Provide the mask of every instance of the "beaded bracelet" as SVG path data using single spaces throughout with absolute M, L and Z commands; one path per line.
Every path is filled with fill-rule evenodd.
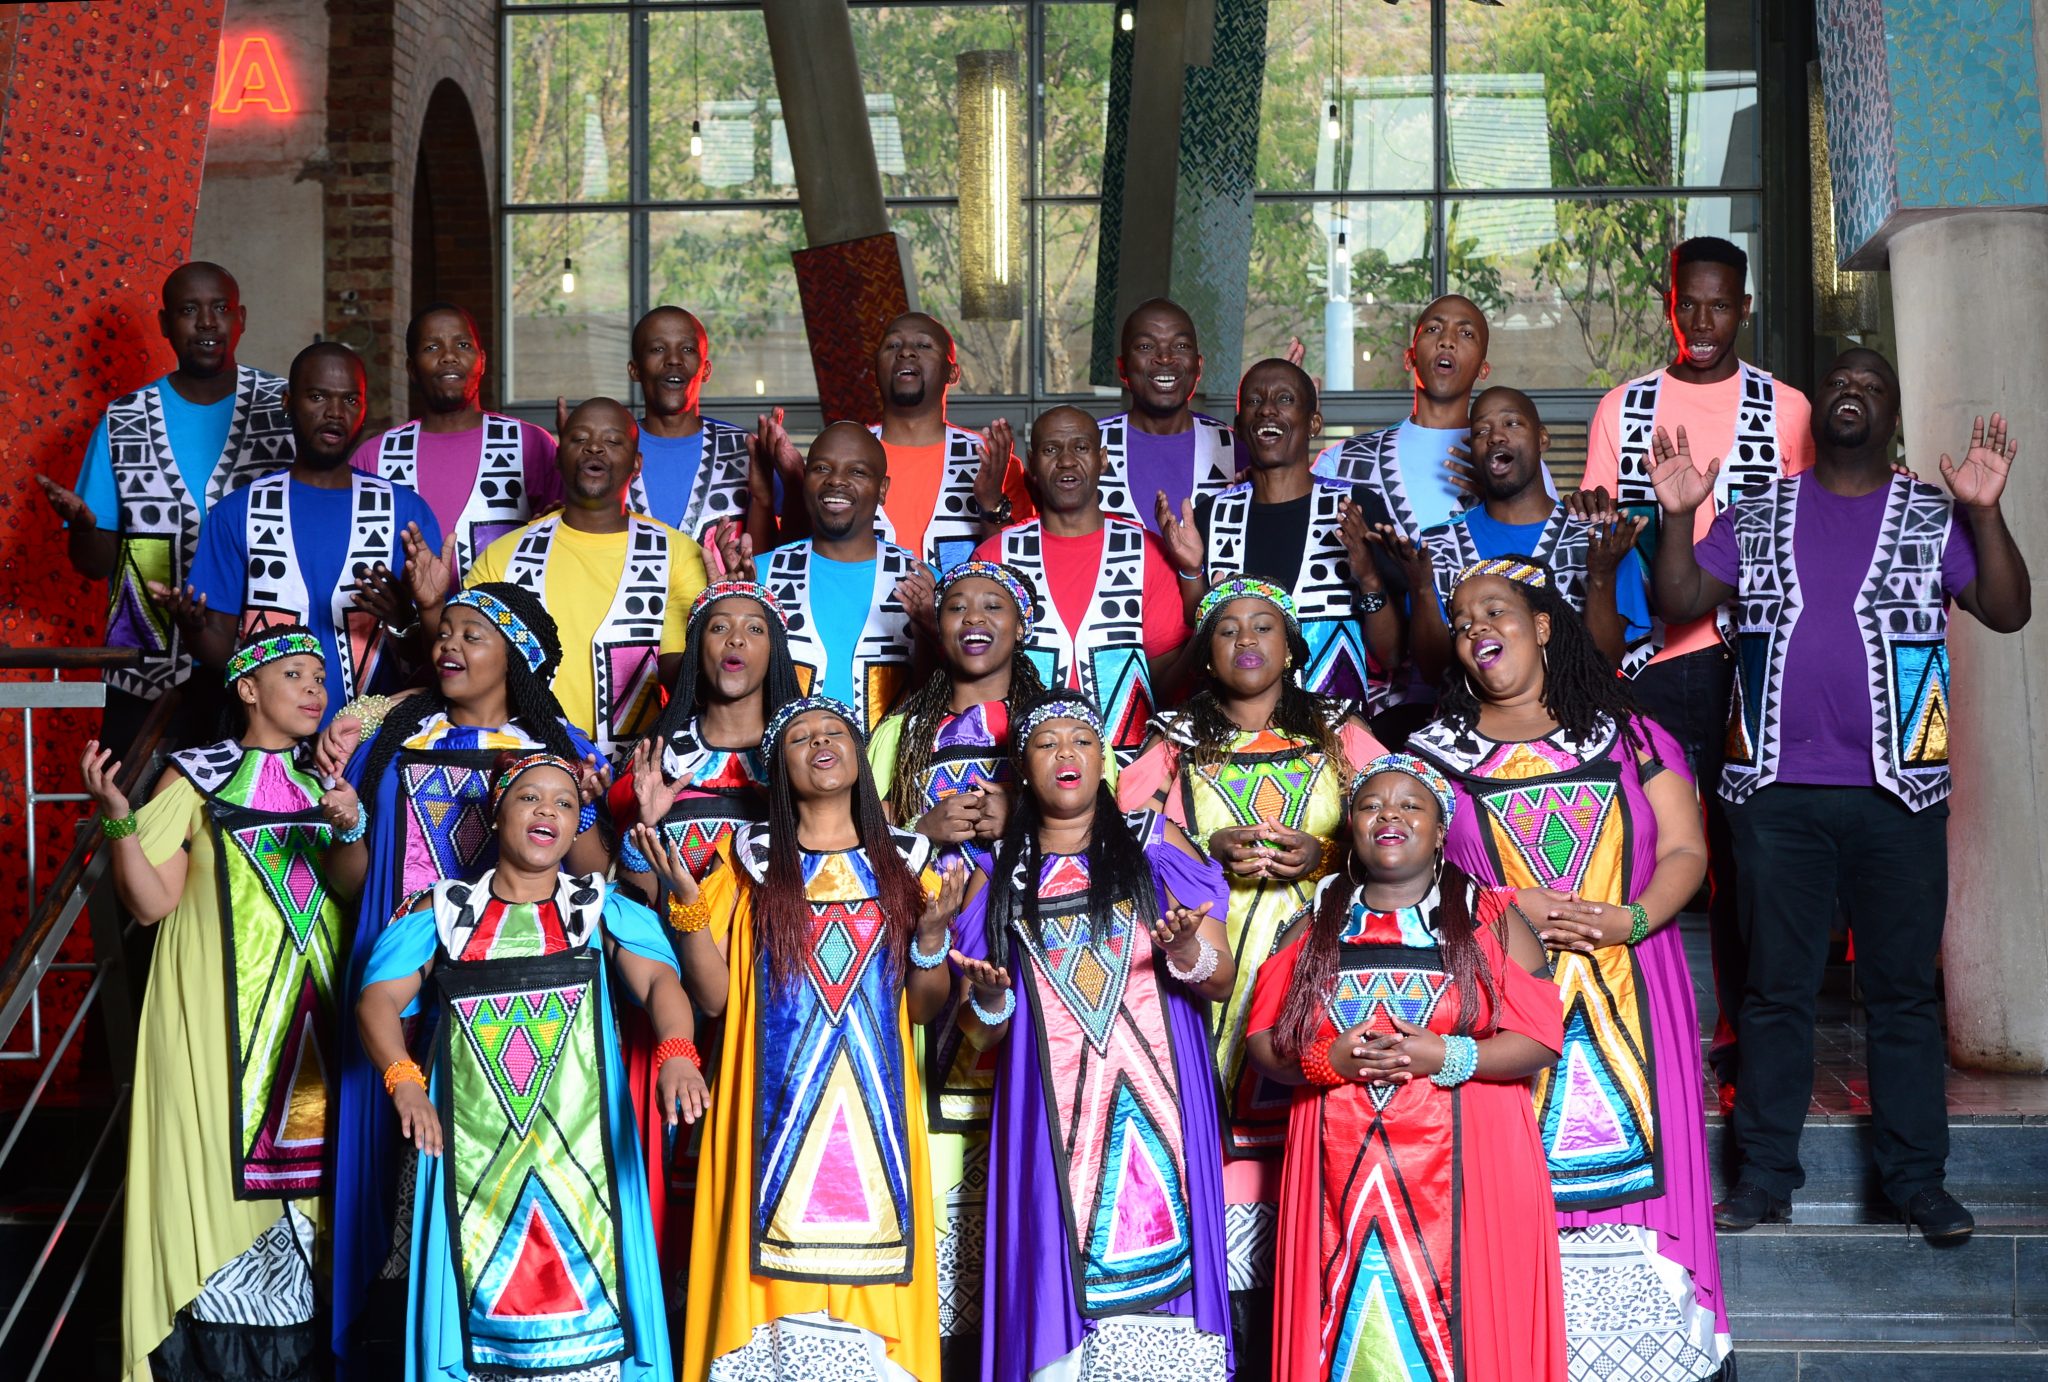
M 953 933 L 950 924 L 946 930 L 941 946 L 935 954 L 929 954 L 921 949 L 917 937 L 913 932 L 909 948 L 909 955 L 913 965 L 922 970 L 933 970 L 946 963 L 952 946 Z
M 1204 937 L 1197 935 L 1199 950 L 1196 962 L 1188 969 L 1184 971 L 1177 966 L 1170 953 L 1165 956 L 1165 967 L 1169 976 L 1185 985 L 1196 985 L 1205 981 L 1215 973 L 1220 961 L 1219 950 Z
M 108 840 L 116 840 L 133 836 L 139 828 L 139 822 L 136 814 L 132 811 L 120 819 L 102 817 L 100 826 L 103 837 Z
M 1015 1013 L 1017 1001 L 1014 989 L 1004 990 L 1004 1002 L 998 1011 L 992 1013 L 982 1007 L 974 990 L 970 985 L 968 997 L 968 1007 L 975 1017 L 985 1026 L 996 1027 L 1008 1021 Z
M 630 834 L 622 833 L 617 841 L 617 860 L 620 870 L 627 872 L 650 874 L 654 872 L 653 865 L 646 855 L 640 851 L 632 841 Z
M 703 1061 L 699 1051 L 692 1041 L 686 1038 L 668 1038 L 658 1043 L 654 1053 L 654 1067 L 657 1072 L 671 1059 L 684 1058 L 701 1071 L 703 1067 Z
M 587 833 L 598 821 L 599 813 L 596 801 L 583 803 L 579 812 L 577 834 Z
M 354 823 L 348 828 L 336 831 L 333 836 L 333 842 L 340 845 L 351 845 L 363 839 L 367 831 L 368 823 L 367 805 L 359 802 Z
M 1337 1038 L 1333 1036 L 1310 1042 L 1300 1053 L 1299 1062 L 1303 1075 L 1310 1083 L 1325 1087 L 1334 1087 L 1349 1082 L 1334 1069 L 1329 1059 L 1329 1053 Z
M 379 729 L 395 703 L 392 697 L 385 695 L 369 695 L 355 698 L 343 706 L 334 718 L 353 718 L 357 720 L 364 736 L 374 736 Z
M 1439 1071 L 1430 1077 L 1432 1082 L 1442 1088 L 1453 1088 L 1469 1080 L 1477 1070 L 1477 1041 L 1467 1036 L 1448 1035 L 1442 1038 L 1445 1050 L 1443 1063 Z
M 667 912 L 669 923 L 674 930 L 680 933 L 689 934 L 706 929 L 711 921 L 711 910 L 701 897 L 685 904 L 674 891 L 668 893 Z
M 424 1091 L 428 1085 L 423 1071 L 417 1063 L 409 1059 L 392 1062 L 383 1072 L 383 1080 L 388 1096 L 394 1096 L 397 1085 L 404 1083 L 416 1084 Z
M 1649 921 L 1647 912 L 1643 905 L 1638 902 L 1628 902 L 1627 907 L 1633 919 L 1626 943 L 1631 946 L 1639 944 L 1649 933 Z

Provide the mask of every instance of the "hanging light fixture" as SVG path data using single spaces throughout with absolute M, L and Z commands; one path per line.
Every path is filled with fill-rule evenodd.
M 573 267 L 573 260 L 565 256 L 560 283 L 561 292 L 565 295 L 573 295 L 576 290 L 576 277 Z
M 1327 135 L 1333 141 L 1341 138 L 1342 130 L 1339 112 L 1339 104 L 1333 100 L 1328 106 L 1327 117 Z
M 701 11 L 693 6 L 691 40 L 691 77 L 695 110 L 691 124 L 689 150 L 691 158 L 701 158 L 703 151 L 701 116 L 703 102 L 700 69 L 701 37 Z
M 701 121 L 697 119 L 693 119 L 691 127 L 691 135 L 689 145 L 690 155 L 694 158 L 701 157 L 703 153 L 703 143 Z
M 1119 30 L 1128 33 L 1134 29 L 1134 13 L 1135 5 L 1134 0 L 1132 4 L 1120 6 L 1117 13 Z
M 1025 269 L 1021 184 L 1025 171 L 1023 111 L 1017 54 L 1012 51 L 978 50 L 957 57 L 960 224 L 962 255 L 961 316 L 976 320 L 1017 320 L 1022 318 Z

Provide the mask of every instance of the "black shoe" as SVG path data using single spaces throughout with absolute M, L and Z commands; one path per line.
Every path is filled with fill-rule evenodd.
M 1924 1190 L 1913 1196 L 1902 1211 L 1902 1216 L 1909 1226 L 1917 1227 L 1929 1244 L 1940 1246 L 1959 1244 L 1968 1239 L 1975 1227 L 1975 1221 L 1969 1210 L 1943 1188 L 1938 1186 Z
M 1745 1231 L 1761 1223 L 1783 1223 L 1791 1221 L 1791 1202 L 1773 1196 L 1763 1189 L 1747 1181 L 1740 1181 L 1724 1200 L 1714 1206 L 1714 1220 L 1717 1228 L 1729 1232 Z

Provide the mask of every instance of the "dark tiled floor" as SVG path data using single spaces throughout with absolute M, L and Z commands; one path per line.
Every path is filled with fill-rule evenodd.
M 1816 1077 L 1809 1117 L 1824 1119 L 1865 1117 L 1869 1112 L 1867 1060 L 1861 1010 L 1853 998 L 1850 966 L 1832 965 L 1820 999 L 1816 1041 Z M 1951 1118 L 2013 1119 L 2048 1124 L 2048 1075 L 2018 1075 L 1950 1069 L 1946 1079 Z M 1701 1017 L 1703 1053 L 1712 1036 L 1717 1010 L 1714 994 L 1705 916 L 1687 912 L 1680 920 Z M 1718 1109 L 1718 1092 L 1709 1069 L 1708 1109 Z

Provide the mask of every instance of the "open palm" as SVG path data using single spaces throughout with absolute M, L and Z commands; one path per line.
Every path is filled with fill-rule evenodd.
M 1971 508 L 1988 508 L 1998 503 L 2018 451 L 2017 441 L 2009 437 L 2006 421 L 2000 414 L 1993 414 L 1988 425 L 1982 415 L 1974 419 L 1969 450 L 1958 467 L 1946 453 L 1939 459 L 1940 472 L 1957 502 Z
M 1693 461 L 1685 428 L 1677 428 L 1675 440 L 1661 428 L 1654 432 L 1650 478 L 1660 505 L 1671 513 L 1691 513 L 1711 496 L 1721 462 L 1717 457 L 1702 471 Z

